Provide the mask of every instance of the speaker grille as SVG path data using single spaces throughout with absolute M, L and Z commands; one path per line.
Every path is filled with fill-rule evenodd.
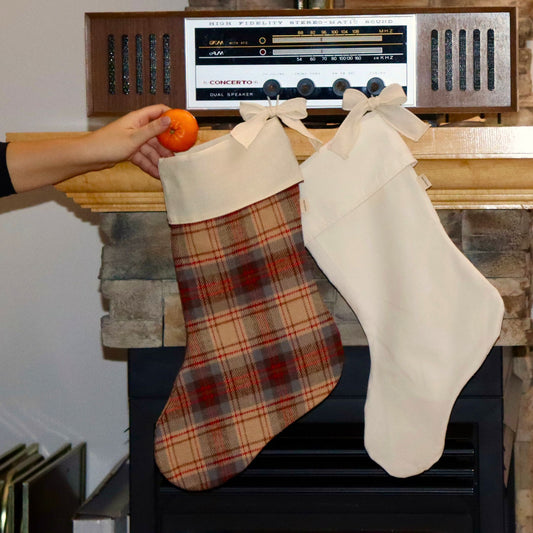
M 96 113 L 123 113 L 149 104 L 162 103 L 176 107 L 183 107 L 183 103 L 175 97 L 180 88 L 176 86 L 176 80 L 182 79 L 183 60 L 177 44 L 183 33 L 181 20 L 171 14 L 158 15 L 140 13 L 138 14 L 91 14 L 87 16 L 88 84 L 88 110 L 90 115 Z
M 481 90 L 481 33 L 479 29 L 475 29 L 472 34 L 472 56 L 467 58 L 467 30 L 461 29 L 457 35 L 448 29 L 444 35 L 444 61 L 445 89 L 449 91 L 453 90 L 454 84 L 458 84 L 460 91 L 467 91 L 467 64 L 473 65 L 470 79 L 472 88 L 476 91 Z M 491 91 L 495 89 L 494 30 L 488 29 L 486 36 L 486 74 L 485 78 L 487 89 Z M 433 91 L 439 91 L 439 31 L 435 29 L 431 33 L 431 87 Z M 458 80 L 454 78 L 454 73 L 458 73 Z M 458 48 L 454 46 L 457 38 Z
M 130 79 L 130 59 L 134 57 L 135 70 L 134 77 L 136 94 L 143 95 L 145 84 L 144 58 L 147 54 L 148 60 L 149 92 L 153 95 L 158 94 L 158 90 L 167 95 L 171 93 L 172 88 L 170 35 L 166 33 L 159 37 L 151 32 L 146 40 L 142 34 L 136 34 L 130 41 L 130 35 L 124 34 L 120 37 L 121 47 L 120 61 L 122 94 L 129 95 L 131 86 Z M 108 93 L 115 96 L 117 83 L 115 42 L 117 41 L 115 34 L 108 34 L 107 39 L 107 67 Z M 163 60 L 162 71 L 162 83 L 158 86 L 158 61 L 158 50 L 162 55 Z M 130 50 L 130 42 L 134 42 L 134 50 Z M 143 50 L 147 42 L 148 54 Z
M 494 13 L 451 13 L 420 14 L 417 18 L 418 45 L 417 54 L 417 108 L 454 107 L 458 108 L 493 107 L 506 107 L 512 105 L 512 95 L 511 18 L 510 13 L 496 12 Z

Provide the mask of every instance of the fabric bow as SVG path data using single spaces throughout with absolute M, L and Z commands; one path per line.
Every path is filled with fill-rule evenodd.
M 251 102 L 241 102 L 240 107 L 240 113 L 245 122 L 240 123 L 231 130 L 231 135 L 241 144 L 247 148 L 251 144 L 265 124 L 270 118 L 277 117 L 285 124 L 289 127 L 309 138 L 315 149 L 320 147 L 321 141 L 311 134 L 301 121 L 303 118 L 307 117 L 306 102 L 305 98 L 294 98 L 279 104 L 272 105 L 269 99 L 269 106 L 267 107 Z
M 337 133 L 328 145 L 329 149 L 346 159 L 354 145 L 359 133 L 361 119 L 367 111 L 373 111 L 377 113 L 391 126 L 404 135 L 414 140 L 418 140 L 429 126 L 409 111 L 401 106 L 407 99 L 402 87 L 397 84 L 391 84 L 383 89 L 378 96 L 368 98 L 360 91 L 353 89 L 348 89 L 344 92 L 342 109 L 350 111 L 338 129 Z

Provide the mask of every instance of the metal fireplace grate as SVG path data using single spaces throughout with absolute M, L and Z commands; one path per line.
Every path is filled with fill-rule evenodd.
M 368 349 L 364 347 L 345 347 L 346 361 L 340 382 L 328 398 L 296 423 L 288 427 L 267 445 L 246 470 L 222 486 L 208 491 L 188 492 L 169 484 L 157 470 L 153 457 L 153 429 L 183 358 L 184 350 L 172 348 L 129 350 L 129 365 L 131 482 L 131 532 L 136 533 L 290 533 L 386 533 L 499 533 L 513 531 L 505 523 L 503 475 L 501 350 L 494 349 L 474 378 L 467 385 L 455 405 L 448 429 L 443 457 L 430 470 L 415 477 L 400 479 L 389 476 L 367 456 L 363 443 L 364 406 L 370 363 Z
M 386 492 L 390 494 L 443 493 L 466 495 L 473 495 L 477 487 L 476 470 L 476 428 L 471 424 L 453 424 L 448 431 L 444 455 L 435 467 L 427 472 L 415 477 L 400 479 L 390 476 L 370 459 L 364 448 L 363 439 L 363 424 L 339 424 L 317 423 L 313 424 L 296 424 L 288 428 L 268 444 L 244 472 L 217 490 L 222 493 L 229 492 L 276 492 L 280 490 L 307 493 L 326 493 L 340 491 L 347 493 L 373 493 Z M 174 490 L 170 484 L 163 482 L 164 490 Z

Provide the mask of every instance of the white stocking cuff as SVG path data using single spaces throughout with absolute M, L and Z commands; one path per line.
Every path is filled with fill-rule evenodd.
M 192 148 L 173 157 L 160 159 L 159 168 L 165 199 L 169 224 L 190 223 L 217 217 L 237 210 L 266 198 L 297 183 L 302 180 L 301 173 L 290 143 L 277 117 L 268 120 L 251 144 L 246 148 L 229 134 Z
M 382 188 L 391 179 L 407 166 L 415 165 L 416 161 L 398 133 L 384 122 L 376 112 L 370 112 L 361 119 L 361 131 L 353 148 L 346 159 L 329 149 L 329 143 L 325 145 L 301 165 L 305 180 L 300 186 L 302 202 L 309 209 L 309 215 L 302 213 L 303 230 L 306 244 L 357 207 Z

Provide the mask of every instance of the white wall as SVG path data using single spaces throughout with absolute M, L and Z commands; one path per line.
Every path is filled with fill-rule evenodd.
M 127 394 L 125 361 L 115 360 L 101 348 L 99 322 L 105 312 L 98 288 L 101 247 L 97 216 L 79 208 L 54 188 L 0 200 L 0 450 L 19 442 L 39 441 L 46 455 L 66 441 L 88 443 L 88 492 L 92 491 L 114 463 L 127 453 Z M 178 10 L 186 6 L 186 0 L 19 0 L 1 3 L 0 16 L 0 140 L 10 131 L 83 131 L 90 127 L 85 111 L 84 12 Z

